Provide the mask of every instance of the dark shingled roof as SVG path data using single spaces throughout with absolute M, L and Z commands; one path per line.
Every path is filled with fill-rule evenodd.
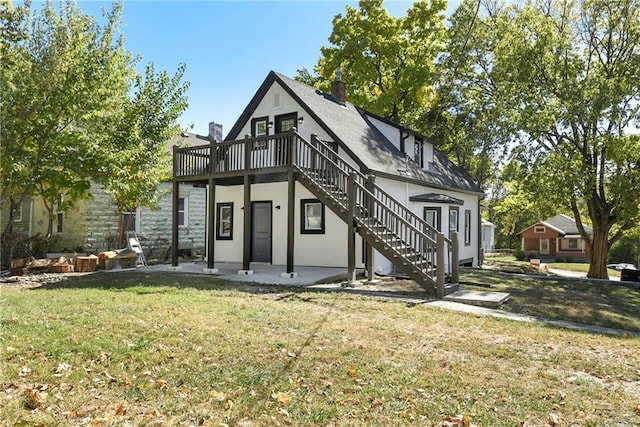
M 436 188 L 451 189 L 474 193 L 483 194 L 483 190 L 461 169 L 455 165 L 441 152 L 434 147 L 434 160 L 427 170 L 423 170 L 413 161 L 407 159 L 406 155 L 396 148 L 367 118 L 367 112 L 348 102 L 341 104 L 331 95 L 278 73 L 271 71 L 225 139 L 230 140 L 237 139 L 243 126 L 249 119 L 268 90 L 274 82 L 278 82 L 323 129 L 357 162 L 364 173 L 373 173 L 378 175 L 413 181 Z M 396 125 L 400 128 L 405 129 L 402 125 Z
M 566 235 L 578 235 L 579 231 L 575 220 L 567 215 L 560 214 L 541 222 L 558 230 L 562 233 Z M 591 226 L 584 225 L 584 229 L 588 234 L 592 234 L 593 230 Z
M 572 218 L 563 214 L 558 214 L 558 215 L 532 225 L 523 230 L 518 234 L 521 234 L 539 224 L 544 225 L 553 229 L 563 236 L 576 236 L 580 235 L 576 221 Z M 585 231 L 589 234 L 593 234 L 593 230 L 592 227 L 583 224 Z
M 462 200 L 442 194 L 436 193 L 428 193 L 424 194 L 411 196 L 409 198 L 410 201 L 419 202 L 432 202 L 448 204 L 452 204 L 463 205 L 464 203 Z

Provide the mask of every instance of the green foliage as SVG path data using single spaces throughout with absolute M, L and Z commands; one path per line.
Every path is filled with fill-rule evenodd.
M 518 193 L 525 197 L 533 187 L 536 202 L 550 202 L 563 210 L 570 207 L 579 227 L 584 223 L 594 226 L 594 236 L 591 241 L 582 230 L 583 238 L 588 239 L 592 255 L 590 277 L 606 277 L 606 256 L 610 245 L 640 222 L 640 150 L 638 130 L 640 86 L 640 1 L 624 0 L 615 4 L 603 0 L 530 2 L 503 8 L 493 7 L 473 14 L 472 2 L 464 2 L 460 9 L 468 14 L 460 31 L 471 27 L 471 34 L 485 34 L 481 44 L 471 37 L 462 51 L 471 62 L 462 61 L 461 69 L 468 72 L 458 74 L 464 83 L 457 103 L 480 117 L 489 111 L 495 137 L 514 150 L 512 158 L 522 163 L 531 184 Z M 511 138 L 504 141 L 505 129 Z M 583 201 L 586 214 L 580 208 Z
M 189 84 L 181 82 L 186 67 L 182 64 L 172 78 L 165 72 L 156 73 L 152 63 L 146 67 L 145 74 L 136 76 L 134 87 L 135 93 L 131 99 L 123 99 L 118 111 L 105 121 L 116 131 L 108 134 L 107 145 L 115 148 L 107 154 L 107 160 L 110 167 L 109 171 L 103 175 L 102 182 L 118 209 L 118 242 L 121 248 L 124 241 L 123 213 L 135 210 L 138 206 L 155 207 L 161 194 L 158 190 L 159 183 L 171 179 L 171 159 L 167 144 L 180 130 L 176 121 L 187 107 L 186 92 Z
M 407 12 L 407 17 L 397 18 L 389 15 L 381 0 L 360 1 L 358 10 L 346 5 L 346 13 L 336 15 L 333 21 L 333 31 L 329 38 L 330 46 L 321 48 L 321 56 L 315 68 L 316 76 L 312 76 L 306 69 L 299 70 L 298 79 L 313 84 L 326 91 L 337 67 L 342 67 L 349 100 L 355 104 L 388 119 L 411 126 L 416 126 L 421 113 L 431 106 L 434 96 L 434 84 L 437 79 L 435 59 L 443 51 L 446 34 L 444 23 L 445 1 L 416 2 Z
M 156 196 L 155 189 L 160 179 L 167 178 L 169 163 L 166 144 L 179 130 L 175 122 L 187 106 L 185 95 L 187 84 L 180 82 L 184 74 L 184 65 L 172 78 L 165 72 L 156 73 L 152 63 L 141 76 L 136 70 L 139 60 L 126 50 L 121 30 L 122 3 L 114 3 L 110 10 L 104 12 L 105 23 L 101 26 L 72 0 L 62 0 L 57 8 L 50 0 L 32 12 L 29 2 L 17 9 L 3 2 L 0 9 L 2 19 L 1 104 L 0 186 L 2 190 L 2 203 L 9 207 L 29 198 L 41 197 L 50 213 L 49 230 L 56 210 L 66 210 L 78 200 L 87 197 L 91 182 L 104 182 L 120 211 L 132 209 L 139 205 L 152 206 Z M 10 232 L 12 223 L 11 217 L 4 232 Z
M 638 262 L 640 258 L 640 237 L 624 236 L 620 240 L 613 244 L 609 253 L 608 260 L 610 262 L 622 262 L 631 263 L 639 267 Z

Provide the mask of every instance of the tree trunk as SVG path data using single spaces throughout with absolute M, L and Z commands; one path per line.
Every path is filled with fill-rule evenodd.
M 609 248 L 608 235 L 608 228 L 604 227 L 600 224 L 594 224 L 593 236 L 591 244 L 590 265 L 587 277 L 592 278 L 607 279 L 609 278 L 607 268 L 607 260 Z
M 118 222 L 116 244 L 116 248 L 123 248 L 124 242 L 124 222 L 123 213 L 122 209 L 118 209 Z

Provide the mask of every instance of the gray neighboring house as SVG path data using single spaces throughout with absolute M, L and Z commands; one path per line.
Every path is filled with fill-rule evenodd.
M 172 213 L 172 182 L 162 182 L 158 188 L 163 194 L 156 209 L 140 208 L 124 215 L 127 221 L 131 215 L 131 226 L 128 231 L 134 231 L 138 236 L 146 257 L 164 261 L 168 258 L 171 245 Z M 206 189 L 192 184 L 185 183 L 179 186 L 179 226 L 181 234 L 178 247 L 180 254 L 197 258 L 205 257 L 205 225 Z M 114 241 L 117 230 L 117 210 L 102 186 L 95 184 L 91 187 L 92 198 L 85 207 L 86 223 L 83 246 L 86 252 L 95 253 L 114 248 Z M 173 146 L 188 147 L 209 143 L 212 138 L 221 138 L 221 126 L 210 122 L 210 136 L 203 136 L 186 132 L 175 138 L 167 146 L 172 151 Z

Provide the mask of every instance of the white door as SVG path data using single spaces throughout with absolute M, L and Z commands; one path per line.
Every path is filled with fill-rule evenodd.
M 549 255 L 549 239 L 547 238 L 543 239 L 540 239 L 540 255 Z

